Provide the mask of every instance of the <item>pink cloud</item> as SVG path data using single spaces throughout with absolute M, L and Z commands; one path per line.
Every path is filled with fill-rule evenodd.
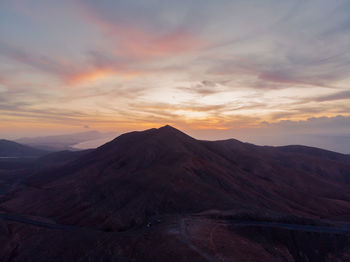
M 85 6 L 80 6 L 79 9 L 85 19 L 102 31 L 105 36 L 115 45 L 115 53 L 120 56 L 125 56 L 134 59 L 147 59 L 166 56 L 173 56 L 199 49 L 205 46 L 206 43 L 196 35 L 185 28 L 179 28 L 170 31 L 164 34 L 157 34 L 157 32 L 151 32 L 139 24 L 123 23 L 114 23 L 109 21 L 93 10 Z

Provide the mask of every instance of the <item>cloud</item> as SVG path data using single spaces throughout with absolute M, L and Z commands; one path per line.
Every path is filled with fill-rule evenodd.
M 147 8 L 147 10 L 138 10 L 138 3 L 134 7 L 130 4 L 120 3 L 116 4 L 111 1 L 105 1 L 101 4 L 96 2 L 88 1 L 81 3 L 78 7 L 80 14 L 90 23 L 102 31 L 107 39 L 111 42 L 114 47 L 115 54 L 139 61 L 155 58 L 173 56 L 195 50 L 205 45 L 202 39 L 197 36 L 195 32 L 190 31 L 185 25 L 180 24 L 171 26 L 164 29 L 161 24 L 155 24 L 154 21 L 160 16 L 155 10 Z M 145 6 L 141 4 L 143 9 Z M 157 21 L 160 23 L 165 21 Z M 125 11 L 128 12 L 127 16 Z
M 259 126 L 262 121 L 276 122 L 283 119 L 296 120 L 322 116 L 349 115 L 350 109 L 347 103 L 349 96 L 350 55 L 348 51 L 350 42 L 350 6 L 347 0 L 332 1 L 319 0 L 316 6 L 312 1 L 245 0 L 191 1 L 150 0 L 128 1 L 101 0 L 53 1 L 35 0 L 19 1 L 4 1 L 0 13 L 0 54 L 2 61 L 0 65 L 0 116 L 7 121 L 30 121 L 60 123 L 79 126 L 105 125 L 109 128 L 135 128 L 174 122 L 185 127 L 195 126 L 199 128 L 243 128 L 249 126 Z
M 96 52 L 91 52 L 87 53 L 87 57 L 85 65 L 64 59 L 56 58 L 58 57 L 53 58 L 43 55 L 32 53 L 15 46 L 11 46 L 5 43 L 0 41 L 0 55 L 8 58 L 37 70 L 42 73 L 47 73 L 71 85 L 94 81 L 112 75 L 132 76 L 137 74 L 141 74 L 141 72 L 132 71 L 126 68 L 126 64 L 124 62 L 120 63 L 116 60 L 110 61 L 103 60 L 102 56 Z
M 196 137 L 203 139 L 222 139 L 235 138 L 244 141 L 261 145 L 271 145 L 280 146 L 294 144 L 304 145 L 322 148 L 348 154 L 350 153 L 350 116 L 345 116 L 339 115 L 334 117 L 328 117 L 310 118 L 306 120 L 298 121 L 288 121 L 284 120 L 276 123 L 269 123 L 267 122 L 261 123 L 260 127 L 235 129 L 236 128 L 229 128 L 225 130 L 191 130 L 190 133 Z
M 242 77 L 246 77 L 246 84 L 248 88 L 265 89 L 279 89 L 288 88 L 292 86 L 315 86 L 331 88 L 335 88 L 334 83 L 348 78 L 350 71 L 350 56 L 345 52 L 337 50 L 331 51 L 334 53 L 332 57 L 327 56 L 327 54 L 323 54 L 321 49 L 318 54 L 323 59 L 317 59 L 312 57 L 307 53 L 301 55 L 296 52 L 286 54 L 280 53 L 285 57 L 267 57 L 256 55 L 247 55 L 237 54 L 233 55 L 229 58 L 203 59 L 202 63 L 211 65 L 207 71 L 208 74 L 222 76 L 225 78 Z
M 316 97 L 315 96 L 314 101 L 323 102 L 329 101 L 342 100 L 350 99 L 350 90 L 344 90 L 346 91 L 342 91 L 338 92 L 328 95 Z
M 72 65 L 67 62 L 63 60 L 57 59 L 58 58 L 53 59 L 44 55 L 39 55 L 25 51 L 18 47 L 4 43 L 5 42 L 0 42 L 0 55 L 11 59 L 15 61 L 31 67 L 42 72 L 48 73 L 61 78 L 67 80 L 67 81 L 73 79 L 78 75 L 82 74 L 81 70 L 79 70 Z
M 209 80 L 203 80 L 198 83 L 193 85 L 189 87 L 177 87 L 178 90 L 185 91 L 185 92 L 197 94 L 203 96 L 215 94 L 228 90 L 222 86 L 217 85 L 220 84 Z
M 146 110 L 147 111 L 148 109 L 155 110 L 159 110 L 160 112 L 167 111 L 174 111 L 178 110 L 182 111 L 203 112 L 208 112 L 215 111 L 215 112 L 227 109 L 227 105 L 223 104 L 213 105 L 206 105 L 195 103 L 191 103 L 178 105 L 174 105 L 165 103 L 159 103 L 155 104 L 151 103 L 146 103 L 142 104 L 133 104 L 133 108 L 138 108 L 142 110 Z

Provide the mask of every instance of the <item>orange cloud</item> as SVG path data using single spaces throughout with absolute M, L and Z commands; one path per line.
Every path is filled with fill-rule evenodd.
M 69 84 L 76 85 L 84 83 L 98 81 L 98 80 L 102 80 L 111 76 L 119 76 L 125 78 L 131 78 L 137 76 L 138 76 L 143 73 L 142 72 L 130 71 L 124 69 L 104 68 L 97 68 L 89 71 L 83 72 L 72 73 L 72 74 L 66 77 L 66 80 Z
M 69 83 L 74 84 L 79 84 L 85 82 L 89 82 L 98 80 L 109 76 L 114 73 L 113 72 L 113 71 L 109 69 L 97 69 L 95 70 L 87 72 L 79 73 L 78 73 L 69 77 L 68 80 Z

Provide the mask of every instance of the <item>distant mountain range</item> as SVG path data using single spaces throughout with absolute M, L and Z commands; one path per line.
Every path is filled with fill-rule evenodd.
M 9 157 L 9 158 L 16 157 L 36 157 L 41 156 L 48 153 L 47 151 L 20 144 L 12 141 L 1 139 L 0 140 L 0 157 L 4 157 L 2 158 Z
M 2 230 L 0 260 L 5 261 L 235 261 L 348 261 L 350 254 L 350 156 L 315 148 L 300 146 L 273 147 L 257 146 L 232 139 L 219 141 L 205 141 L 197 140 L 170 126 L 162 128 L 124 134 L 96 149 L 72 157 L 71 162 L 66 153 L 61 163 L 23 177 L 0 198 L 0 230 Z
M 114 133 L 103 133 L 96 131 L 85 131 L 87 132 L 82 132 L 70 134 L 60 135 L 47 136 L 33 137 L 26 137 L 18 139 L 15 141 L 22 144 L 31 146 L 49 151 L 75 150 L 79 149 L 83 149 L 94 148 L 110 140 L 117 135 Z

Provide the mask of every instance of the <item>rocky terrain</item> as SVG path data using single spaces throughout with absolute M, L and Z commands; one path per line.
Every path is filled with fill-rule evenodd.
M 301 146 L 263 147 L 245 143 L 233 139 L 220 141 L 199 141 L 170 126 L 162 128 L 124 134 L 97 149 L 80 153 L 63 153 L 39 158 L 39 162 L 51 163 L 40 168 L 29 167 L 0 173 L 5 188 L 0 196 L 0 261 L 6 261 L 321 261 L 350 261 L 350 156 L 320 149 Z

